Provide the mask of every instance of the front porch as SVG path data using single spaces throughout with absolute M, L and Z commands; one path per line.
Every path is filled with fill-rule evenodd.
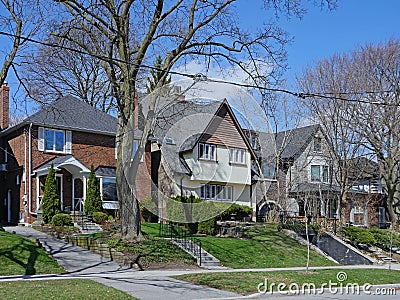
M 69 156 L 58 157 L 51 160 L 34 170 L 36 191 L 36 208 L 35 212 L 40 215 L 45 183 L 46 178 L 52 165 L 56 174 L 55 175 L 57 189 L 60 199 L 61 211 L 67 213 L 74 211 L 83 212 L 83 206 L 86 196 L 86 192 L 87 180 L 90 170 L 70 154 Z

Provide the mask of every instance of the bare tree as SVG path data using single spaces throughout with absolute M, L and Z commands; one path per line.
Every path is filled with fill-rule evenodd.
M 308 69 L 298 80 L 301 87 L 307 97 L 304 102 L 310 111 L 322 125 L 330 141 L 333 158 L 340 162 L 337 174 L 337 179 L 341 189 L 341 208 L 345 204 L 352 184 L 349 180 L 349 161 L 358 156 L 363 155 L 367 151 L 374 153 L 377 157 L 384 186 L 390 218 L 392 222 L 397 222 L 398 218 L 394 212 L 393 206 L 399 201 L 399 180 L 398 173 L 400 153 L 399 144 L 400 101 L 399 92 L 400 41 L 390 41 L 386 44 L 375 46 L 368 45 L 357 50 L 348 55 L 335 56 L 319 63 L 313 68 Z M 343 219 L 343 210 L 340 211 Z
M 5 45 L 1 50 L 1 54 L 4 58 L 0 71 L 0 84 L 2 85 L 4 82 L 10 69 L 14 67 L 13 63 L 15 62 L 18 52 L 20 52 L 22 47 L 26 44 L 26 37 L 31 37 L 38 31 L 39 25 L 39 19 L 40 21 L 42 16 L 37 9 L 38 5 L 37 1 L 7 0 L 0 0 L 0 30 L 2 33 L 4 43 L 8 38 L 11 43 L 5 43 Z
M 33 48 L 31 52 L 26 54 L 22 62 L 23 70 L 22 80 L 27 88 L 29 96 L 40 103 L 49 103 L 58 98 L 68 95 L 72 95 L 97 108 L 105 112 L 109 112 L 117 107 L 116 106 L 111 95 L 111 86 L 100 59 L 75 50 L 76 44 L 56 37 L 50 36 L 46 39 L 46 44 L 55 45 L 51 47 L 41 45 L 37 48 Z M 91 41 L 80 33 L 75 35 L 75 38 L 89 45 Z
M 167 1 L 159 0 L 150 2 L 129 0 L 119 1 L 102 1 L 58 0 L 72 20 L 61 27 L 55 34 L 76 44 L 91 55 L 102 57 L 104 67 L 112 87 L 112 94 L 118 104 L 118 124 L 117 137 L 120 143 L 118 150 L 117 183 L 117 191 L 121 209 L 122 235 L 123 239 L 134 239 L 141 235 L 140 228 L 139 211 L 134 192 L 129 186 L 122 166 L 130 163 L 133 135 L 128 125 L 133 123 L 135 106 L 136 90 L 141 72 L 145 71 L 145 65 L 150 63 L 158 54 L 164 57 L 161 76 L 157 86 L 163 86 L 173 66 L 185 63 L 185 61 L 201 57 L 205 58 L 207 63 L 218 63 L 224 65 L 235 65 L 245 72 L 255 82 L 270 82 L 271 78 L 265 69 L 274 70 L 279 69 L 283 63 L 284 55 L 283 47 L 287 40 L 285 33 L 274 25 L 266 25 L 256 34 L 247 33 L 238 27 L 237 11 L 235 11 L 235 0 L 183 0 Z M 300 0 L 283 0 L 279 1 L 260 1 L 268 11 L 300 16 L 303 12 Z M 148 106 L 149 113 L 144 125 L 144 133 L 139 149 L 133 161 L 133 167 L 137 166 L 153 122 L 152 117 L 156 106 L 155 99 Z M 91 38 L 91 48 L 75 38 L 70 32 L 71 26 L 78 28 Z M 330 4 L 336 2 L 327 0 L 323 2 Z

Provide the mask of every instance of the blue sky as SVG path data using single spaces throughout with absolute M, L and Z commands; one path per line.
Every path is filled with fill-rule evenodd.
M 287 45 L 289 70 L 284 74 L 288 81 L 288 89 L 294 89 L 290 86 L 294 83 L 295 74 L 300 72 L 307 65 L 311 65 L 317 61 L 337 53 L 349 52 L 366 43 L 376 43 L 386 41 L 391 38 L 400 38 L 400 20 L 398 15 L 400 11 L 400 0 L 339 0 L 337 9 L 333 11 L 322 10 L 312 5 L 313 0 L 304 1 L 307 5 L 308 13 L 301 19 L 280 17 L 278 24 L 294 38 L 291 44 Z M 246 26 L 253 28 L 252 20 L 258 23 L 262 20 L 268 21 L 268 17 L 261 8 L 261 1 L 251 0 L 240 0 L 238 4 L 241 17 Z M 17 89 L 17 80 L 10 73 L 8 80 L 13 92 Z M 24 105 L 20 105 L 17 110 L 21 113 L 25 109 Z M 0 48 L 4 46 L 5 39 L 0 39 Z
M 280 25 L 293 36 L 294 40 L 287 48 L 288 54 L 288 64 L 291 69 L 285 74 L 292 83 L 294 78 L 294 73 L 299 73 L 305 66 L 313 64 L 319 60 L 338 54 L 349 52 L 367 43 L 371 43 L 376 44 L 380 42 L 384 42 L 391 38 L 400 38 L 400 20 L 399 16 L 400 8 L 400 0 L 340 0 L 337 9 L 333 11 L 322 11 L 318 8 L 309 5 L 309 12 L 304 16 L 302 20 L 294 19 L 290 20 L 280 19 Z

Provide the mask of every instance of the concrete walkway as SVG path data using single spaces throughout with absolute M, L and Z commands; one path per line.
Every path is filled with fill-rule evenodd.
M 186 299 L 203 299 L 240 298 L 240 295 L 233 293 L 205 287 L 192 284 L 167 277 L 174 274 L 174 272 L 138 271 L 123 267 L 116 263 L 105 259 L 99 255 L 91 252 L 80 247 L 73 246 L 46 234 L 29 227 L 23 226 L 15 227 L 3 227 L 6 231 L 15 233 L 24 237 L 38 239 L 49 254 L 62 266 L 69 272 L 67 274 L 20 276 L 4 276 L 0 277 L 0 281 L 65 279 L 70 278 L 87 278 L 115 288 L 143 300 L 162 299 L 169 299 L 173 300 Z M 175 271 L 176 274 L 183 274 L 189 272 L 182 269 L 182 271 Z
M 243 269 L 220 269 L 208 270 L 204 269 L 176 270 L 160 270 L 138 271 L 124 267 L 103 258 L 99 255 L 79 247 L 71 245 L 39 231 L 34 230 L 30 227 L 20 227 L 4 227 L 8 232 L 12 232 L 25 237 L 39 239 L 49 254 L 53 256 L 56 261 L 66 269 L 69 273 L 65 274 L 22 276 L 4 276 L 0 277 L 0 281 L 31 280 L 51 280 L 56 279 L 79 278 L 91 279 L 125 292 L 140 299 L 171 299 L 175 300 L 186 299 L 226 299 L 255 298 L 259 299 L 264 298 L 275 298 L 270 295 L 253 295 L 245 297 L 237 294 L 192 284 L 167 277 L 177 275 L 199 273 L 224 272 L 249 272 L 295 270 L 304 270 L 304 267 L 294 268 Z M 310 270 L 334 268 L 342 269 L 367 268 L 383 268 L 388 269 L 388 265 L 355 265 L 350 266 L 310 267 Z M 400 270 L 400 264 L 391 264 L 392 269 Z

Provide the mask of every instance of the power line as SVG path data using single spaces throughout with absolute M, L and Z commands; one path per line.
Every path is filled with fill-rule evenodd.
M 202 80 L 210 82 L 229 84 L 245 88 L 249 88 L 272 92 L 277 92 L 291 95 L 295 97 L 304 99 L 309 98 L 321 98 L 333 100 L 338 100 L 348 102 L 368 104 L 387 106 L 399 106 L 399 104 L 384 103 L 375 101 L 371 101 L 359 99 L 352 99 L 336 96 L 334 95 L 360 95 L 373 94 L 392 93 L 396 91 L 373 91 L 351 92 L 329 92 L 317 93 L 319 92 L 310 93 L 291 91 L 286 89 L 265 87 L 257 85 L 236 82 L 224 80 L 211 79 L 201 74 L 190 74 L 171 70 L 166 73 L 172 75 L 177 75 L 194 79 L 195 80 Z M 88 55 L 104 61 L 112 61 L 127 64 L 131 64 L 133 63 L 116 58 L 111 58 L 100 55 L 94 54 L 93 55 L 81 50 L 62 45 L 40 41 L 35 39 L 23 36 L 18 36 L 14 34 L 2 31 L 0 31 L 0 35 L 11 37 L 18 37 L 24 41 L 27 41 L 44 46 L 54 48 L 58 48 L 84 55 Z M 165 72 L 165 70 L 157 67 L 144 64 L 132 64 L 136 67 Z

